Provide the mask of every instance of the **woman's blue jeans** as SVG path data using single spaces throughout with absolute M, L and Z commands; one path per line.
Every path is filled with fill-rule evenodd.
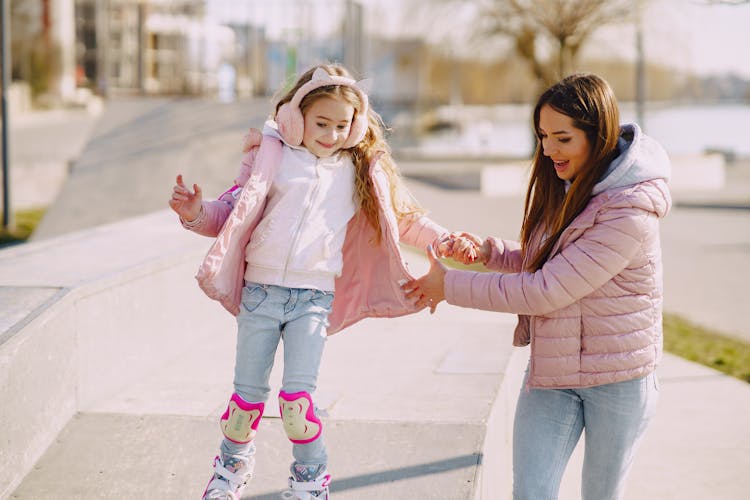
M 582 500 L 614 500 L 623 498 L 626 478 L 631 467 L 636 449 L 654 412 L 658 397 L 658 381 L 654 373 L 645 377 L 628 381 L 580 389 L 526 389 L 525 379 L 519 398 L 515 417 L 513 443 L 513 500 L 556 500 L 563 473 L 581 435 L 585 431 L 585 446 L 582 476 Z
M 310 289 L 301 289 L 251 283 L 247 283 L 243 289 L 240 313 L 237 317 L 238 329 L 234 385 L 235 391 L 247 402 L 266 402 L 270 391 L 269 379 L 279 341 L 283 339 L 284 363 L 281 390 L 289 393 L 304 392 L 314 394 L 327 333 L 328 319 L 333 300 L 333 293 Z M 293 444 L 293 455 L 298 462 L 308 464 L 321 464 L 327 462 L 327 451 L 322 436 L 307 444 Z M 225 439 L 224 448 L 229 447 Z

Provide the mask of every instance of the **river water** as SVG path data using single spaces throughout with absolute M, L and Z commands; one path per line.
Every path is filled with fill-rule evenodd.
M 735 103 L 704 105 L 681 105 L 654 103 L 646 105 L 642 129 L 659 142 L 671 154 L 698 154 L 711 150 L 716 150 L 738 157 L 750 157 L 750 103 Z M 425 154 L 460 153 L 472 155 L 496 155 L 524 157 L 532 150 L 531 107 L 523 105 L 506 105 L 490 107 L 445 107 L 438 110 L 439 118 L 459 125 L 459 131 L 448 132 L 426 137 L 418 148 Z M 623 103 L 621 107 L 621 123 L 636 121 L 633 103 Z

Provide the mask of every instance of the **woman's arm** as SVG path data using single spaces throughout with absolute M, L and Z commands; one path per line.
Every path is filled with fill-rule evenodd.
M 522 268 L 522 260 L 521 247 L 518 242 L 490 237 L 483 240 L 473 233 L 465 232 L 454 232 L 440 240 L 442 247 L 435 247 L 436 253 L 444 257 L 448 257 L 462 264 L 482 264 L 489 270 L 503 272 L 519 272 Z
M 648 215 L 643 211 L 628 209 L 610 211 L 605 217 L 583 232 L 581 236 L 564 248 L 535 272 L 522 272 L 509 274 L 460 271 L 447 271 L 443 281 L 445 297 L 449 303 L 465 307 L 530 315 L 542 315 L 565 307 L 579 300 L 605 284 L 624 269 L 641 246 Z M 438 299 L 420 289 L 421 283 L 430 281 L 429 275 L 435 273 L 434 267 L 427 275 L 409 284 L 410 289 L 422 291 L 411 296 L 416 297 L 423 296 L 428 300 Z
M 641 211 L 624 210 L 618 215 L 609 212 L 606 221 L 597 222 L 564 248 L 535 272 L 524 272 L 509 274 L 491 273 L 447 272 L 445 279 L 445 295 L 449 302 L 460 306 L 530 315 L 541 315 L 566 307 L 601 287 L 624 269 L 641 246 L 647 214 Z
M 489 255 L 485 264 L 488 270 L 502 272 L 520 272 L 522 269 L 522 259 L 521 246 L 519 242 L 492 237 L 489 237 L 484 241 L 483 246 L 489 249 Z

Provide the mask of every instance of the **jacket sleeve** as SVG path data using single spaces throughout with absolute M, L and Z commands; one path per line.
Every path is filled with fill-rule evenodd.
M 255 163 L 258 147 L 256 146 L 245 154 L 242 160 L 238 176 L 234 185 L 222 194 L 217 200 L 209 201 L 203 201 L 198 217 L 192 221 L 186 221 L 181 218 L 180 221 L 185 228 L 195 232 L 204 236 L 212 237 L 216 237 L 233 209 L 242 189 L 247 181 L 250 177 Z
M 384 218 L 383 223 L 390 225 L 394 235 L 397 229 L 399 241 L 425 252 L 427 245 L 432 244 L 433 248 L 437 248 L 437 244 L 441 237 L 448 235 L 449 231 L 424 215 L 414 214 L 397 219 L 393 210 L 388 178 L 378 166 L 377 162 L 371 166 L 371 173 L 381 209 L 381 214 Z
M 522 261 L 521 246 L 519 242 L 490 237 L 486 239 L 489 242 L 491 251 L 490 256 L 484 266 L 489 270 L 500 272 L 511 273 L 520 272 L 522 269 Z
M 415 216 L 413 217 L 404 217 L 398 222 L 399 230 L 399 237 L 401 241 L 420 250 L 425 251 L 428 245 L 432 245 L 436 250 L 438 242 L 441 238 L 449 233 L 449 231 L 432 220 L 425 216 Z
M 575 303 L 609 281 L 626 267 L 641 246 L 646 227 L 647 213 L 636 209 L 620 209 L 605 212 L 599 215 L 597 221 L 576 239 L 568 244 L 535 272 L 521 272 L 510 274 L 461 271 L 448 271 L 445 277 L 445 295 L 449 303 L 465 307 L 527 315 L 543 315 Z

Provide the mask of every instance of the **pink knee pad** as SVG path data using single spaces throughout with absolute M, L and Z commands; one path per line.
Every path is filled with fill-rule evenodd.
M 220 419 L 220 426 L 225 437 L 231 441 L 240 444 L 244 444 L 249 442 L 254 438 L 256 431 L 264 410 L 264 403 L 260 402 L 256 403 L 247 402 L 235 392 L 230 399 L 227 409 Z
M 322 431 L 322 423 L 315 414 L 314 407 L 310 394 L 303 391 L 290 394 L 282 391 L 279 394 L 279 402 L 280 412 L 286 434 L 293 443 L 303 444 L 311 442 L 318 438 Z

